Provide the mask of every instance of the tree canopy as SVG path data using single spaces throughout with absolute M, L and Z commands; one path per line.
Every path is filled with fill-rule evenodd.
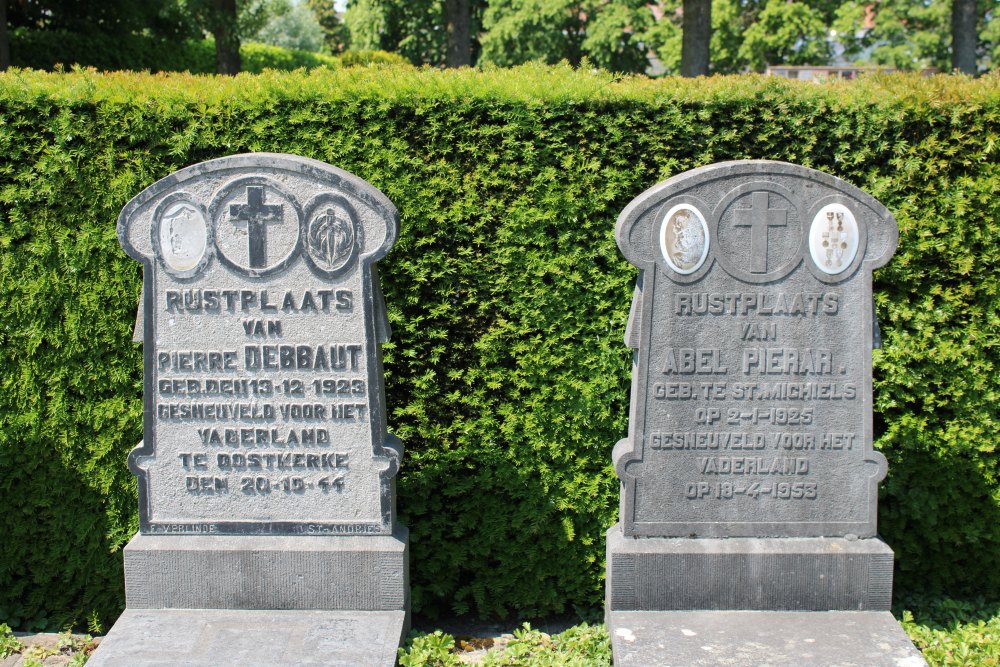
M 286 10 L 275 13 L 252 37 L 252 40 L 285 48 L 316 52 L 324 48 L 326 40 L 325 32 L 312 9 L 304 3 L 300 3 L 289 6 Z
M 827 65 L 833 63 L 888 66 L 904 69 L 935 67 L 945 72 L 951 69 L 953 2 L 975 3 L 975 32 L 971 37 L 980 70 L 996 68 L 1000 15 L 992 0 L 727 0 L 697 0 L 711 5 L 710 72 L 723 73 L 765 69 L 769 65 Z M 479 31 L 472 30 L 476 63 L 508 66 L 530 61 L 580 63 L 584 57 L 599 67 L 625 72 L 647 71 L 654 57 L 667 72 L 679 73 L 682 47 L 683 0 L 663 0 L 653 3 L 640 0 L 470 0 Z M 348 21 L 352 42 L 360 48 L 379 48 L 400 53 L 416 64 L 443 65 L 447 22 L 444 0 L 414 0 L 403 4 L 389 0 L 349 0 Z
M 323 38 L 327 51 L 335 54 L 347 48 L 349 43 L 349 32 L 335 8 L 333 0 L 307 0 L 306 3 L 309 9 L 313 14 L 323 34 Z
M 340 53 L 346 49 L 391 51 L 418 65 L 445 66 L 482 65 L 509 66 L 531 61 L 587 63 L 613 71 L 693 74 L 761 71 L 770 65 L 811 65 L 850 64 L 888 66 L 910 70 L 930 67 L 974 73 L 995 69 L 1000 59 L 1000 13 L 995 0 L 658 0 L 346 0 L 346 10 L 333 0 L 13 0 L 0 1 L 7 9 L 7 30 L 54 31 L 112 36 L 143 35 L 171 41 L 214 36 L 219 72 L 239 71 L 239 43 L 252 39 L 284 47 Z M 5 46 L 0 42 L 0 65 Z
M 565 60 L 577 66 L 585 56 L 598 66 L 615 71 L 643 72 L 648 65 L 647 49 L 643 41 L 644 34 L 653 22 L 652 11 L 643 0 L 492 0 L 484 13 L 481 62 L 504 66 L 515 65 L 530 61 L 553 63 Z
M 145 33 L 168 39 L 181 39 L 199 36 L 199 32 L 195 21 L 181 0 L 144 0 L 140 3 L 133 0 L 5 0 L 7 25 L 12 29 L 44 30 L 107 35 Z
M 479 53 L 478 37 L 482 23 L 482 15 L 488 3 L 484 0 L 463 0 L 457 3 L 446 0 L 409 0 L 402 2 L 391 0 L 350 0 L 344 19 L 349 35 L 351 48 L 362 50 L 382 50 L 399 53 L 415 65 L 445 65 L 448 57 L 449 37 L 448 26 L 456 21 L 455 12 L 468 8 L 468 31 L 470 63 L 475 61 Z

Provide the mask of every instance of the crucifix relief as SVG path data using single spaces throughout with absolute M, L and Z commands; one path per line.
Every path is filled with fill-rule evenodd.
M 734 227 L 750 227 L 751 233 L 751 273 L 758 273 L 762 274 L 767 272 L 767 259 L 769 227 L 787 227 L 787 209 L 769 209 L 769 197 L 767 192 L 757 191 L 752 194 L 751 209 L 737 209 L 733 212 L 734 218 Z
M 264 186 L 247 186 L 246 190 L 247 198 L 247 204 L 231 204 L 229 214 L 234 223 L 247 223 L 249 262 L 251 268 L 265 268 L 267 264 L 267 224 L 280 224 L 283 220 L 283 206 L 279 204 L 264 204 Z

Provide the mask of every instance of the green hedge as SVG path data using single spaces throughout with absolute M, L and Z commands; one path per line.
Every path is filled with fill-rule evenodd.
M 101 34 L 83 34 L 66 32 L 17 29 L 11 33 L 11 61 L 16 67 L 50 70 L 61 64 L 66 70 L 75 65 L 103 70 L 132 70 L 165 71 L 210 74 L 216 71 L 215 43 L 210 39 L 175 43 L 149 36 L 135 35 L 110 36 Z M 257 74 L 267 69 L 286 70 L 347 66 L 372 63 L 401 64 L 407 62 L 400 55 L 378 51 L 349 51 L 337 57 L 316 53 L 250 42 L 241 45 L 243 71 Z
M 380 268 L 394 333 L 386 355 L 388 422 L 408 451 L 398 482 L 400 517 L 411 529 L 413 602 L 416 613 L 545 614 L 601 604 L 605 529 L 616 520 L 618 487 L 610 462 L 611 447 L 626 432 L 631 362 L 622 338 L 635 275 L 614 246 L 613 229 L 618 212 L 646 187 L 684 170 L 724 159 L 785 159 L 836 174 L 879 198 L 899 219 L 901 236 L 897 257 L 877 274 L 876 297 L 885 348 L 876 352 L 876 441 L 891 463 L 880 506 L 881 533 L 897 553 L 897 591 L 1000 595 L 1000 454 L 1000 349 L 1000 164 L 1000 81 L 887 76 L 824 85 L 754 77 L 651 81 L 535 65 L 515 70 L 442 72 L 407 68 L 349 69 L 239 77 L 10 73 L 0 78 L 0 619 L 39 626 L 112 621 L 123 605 L 121 548 L 136 528 L 135 482 L 124 460 L 141 435 L 141 355 L 131 336 L 140 284 L 140 265 L 126 258 L 115 238 L 115 217 L 129 198 L 171 171 L 209 158 L 246 151 L 280 151 L 314 157 L 356 173 L 384 191 L 402 210 L 402 237 Z

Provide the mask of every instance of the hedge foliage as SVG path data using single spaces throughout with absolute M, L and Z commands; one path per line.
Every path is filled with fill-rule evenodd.
M 635 274 L 614 246 L 613 229 L 618 212 L 643 189 L 680 171 L 722 160 L 756 158 L 787 160 L 836 174 L 879 198 L 898 218 L 902 235 L 895 259 L 875 277 L 884 348 L 876 353 L 876 443 L 891 462 L 880 506 L 880 532 L 897 553 L 897 591 L 1000 595 L 1000 434 L 1000 163 L 1000 80 L 890 76 L 817 84 L 753 77 L 653 81 L 531 65 L 513 70 L 440 72 L 400 67 L 217 78 L 176 75 L 11 72 L 0 78 L 0 530 L 0 614 L 36 625 L 112 621 L 123 606 L 121 548 L 136 529 L 135 483 L 124 460 L 141 435 L 141 354 L 130 337 L 140 285 L 140 266 L 126 257 L 115 239 L 115 218 L 126 201 L 159 178 L 190 164 L 239 151 L 279 151 L 314 157 L 356 173 L 386 193 L 402 210 L 402 237 L 380 268 L 394 333 L 386 355 L 388 421 L 408 452 L 398 482 L 400 517 L 411 529 L 413 603 L 416 613 L 545 614 L 601 604 L 605 529 L 616 520 L 618 489 L 609 454 L 627 426 L 630 355 L 622 340 Z
M 111 35 L 18 29 L 11 33 L 11 61 L 16 67 L 51 70 L 60 65 L 67 70 L 75 65 L 103 70 L 136 70 L 186 72 L 197 74 L 211 74 L 217 70 L 214 40 L 189 40 L 179 43 L 142 35 Z M 337 57 L 324 54 L 247 42 L 240 49 L 244 72 L 259 73 L 266 69 L 287 70 L 346 66 L 377 63 L 402 64 L 406 62 L 400 55 L 379 51 L 350 51 Z

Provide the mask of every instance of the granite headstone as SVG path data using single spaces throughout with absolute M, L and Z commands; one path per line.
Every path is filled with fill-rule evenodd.
M 886 461 L 872 443 L 872 347 L 880 343 L 872 296 L 872 270 L 890 261 L 899 232 L 890 211 L 856 187 L 816 170 L 779 162 L 743 161 L 711 165 L 676 176 L 644 192 L 622 211 L 615 233 L 620 250 L 639 271 L 625 341 L 634 351 L 629 433 L 614 449 L 613 461 L 621 482 L 620 521 L 608 533 L 606 607 L 617 659 L 626 665 L 635 654 L 635 613 L 687 610 L 844 611 L 887 613 L 891 600 L 893 553 L 877 536 L 877 485 L 886 475 Z
M 127 254 L 143 264 L 143 293 L 137 332 L 144 345 L 144 440 L 130 453 L 128 465 L 138 478 L 140 531 L 124 549 L 127 608 L 91 664 L 222 664 L 216 636 L 265 619 L 270 649 L 231 656 L 239 664 L 275 664 L 309 655 L 320 664 L 394 664 L 395 649 L 408 625 L 407 531 L 395 518 L 394 481 L 402 456 L 402 444 L 387 431 L 380 346 L 391 335 L 375 263 L 390 250 L 398 234 L 398 211 L 382 193 L 353 175 L 317 161 L 289 155 L 247 154 L 213 160 L 178 171 L 144 190 L 125 207 L 118 220 L 118 237 Z

